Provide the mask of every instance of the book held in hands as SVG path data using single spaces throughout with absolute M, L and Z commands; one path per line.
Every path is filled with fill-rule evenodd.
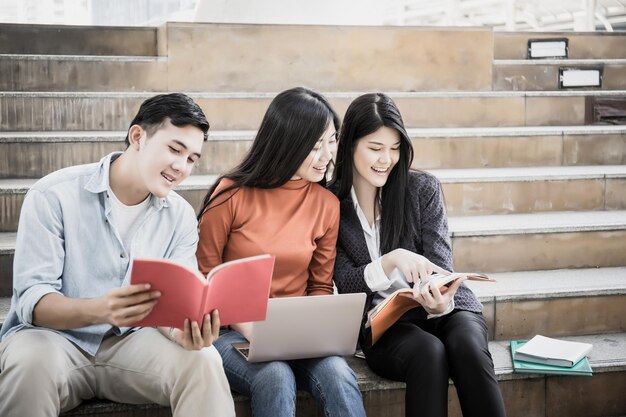
M 376 343 L 386 330 L 398 320 L 403 314 L 412 309 L 421 306 L 418 301 L 412 298 L 413 289 L 409 288 L 404 288 L 396 291 L 382 301 L 368 312 L 365 327 L 371 329 L 372 344 Z M 458 279 L 465 277 L 470 280 L 489 282 L 494 282 L 496 281 L 483 274 L 475 273 L 452 273 L 447 275 L 441 274 L 433 274 L 429 280 L 420 283 L 420 291 L 427 285 L 435 285 L 440 288 L 441 293 L 444 294 L 451 285 Z
M 132 266 L 130 284 L 151 284 L 151 290 L 161 291 L 161 295 L 150 314 L 133 326 L 167 326 L 183 329 L 185 318 L 202 324 L 204 316 L 217 308 L 222 326 L 236 323 L 265 320 L 275 257 L 267 254 L 239 259 L 224 263 L 212 269 L 206 278 L 198 271 L 178 263 L 163 259 L 134 259 Z
M 514 360 L 564 367 L 572 367 L 588 354 L 592 348 L 592 344 L 555 339 L 539 335 L 536 335 L 513 353 Z

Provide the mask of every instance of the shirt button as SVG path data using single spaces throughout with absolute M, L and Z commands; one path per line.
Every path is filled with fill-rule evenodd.
M 124 253 L 120 253 L 120 258 L 123 258 L 121 259 L 125 258 L 125 254 Z

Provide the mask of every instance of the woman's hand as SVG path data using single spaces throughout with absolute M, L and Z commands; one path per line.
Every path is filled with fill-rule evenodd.
M 400 295 L 412 298 L 419 302 L 429 314 L 440 314 L 445 312 L 452 301 L 458 289 L 467 278 L 468 277 L 462 277 L 455 280 L 446 290 L 443 295 L 438 285 L 431 285 L 431 281 L 426 283 L 420 287 L 416 285 L 413 289 L 413 295 L 406 293 Z
M 201 329 L 197 321 L 190 322 L 189 318 L 185 320 L 183 330 L 175 328 L 159 328 L 167 337 L 187 350 L 199 350 L 203 348 L 211 346 L 219 337 L 220 322 L 218 310 L 215 310 L 210 314 L 205 315 Z
M 384 272 L 389 277 L 394 268 L 398 268 L 403 274 L 409 283 L 413 283 L 414 287 L 419 287 L 420 282 L 427 282 L 431 274 L 434 272 L 447 275 L 449 272 L 437 265 L 431 262 L 426 257 L 404 249 L 400 248 L 392 251 L 382 256 L 381 261 Z

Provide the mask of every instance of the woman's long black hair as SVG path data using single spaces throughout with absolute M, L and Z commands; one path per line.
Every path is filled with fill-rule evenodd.
M 297 87 L 282 92 L 273 99 L 266 112 L 251 147 L 241 163 L 229 172 L 219 177 L 208 191 L 204 199 L 202 208 L 199 212 L 198 220 L 219 196 L 232 190 L 245 186 L 270 189 L 282 186 L 294 176 L 299 168 L 328 127 L 332 123 L 338 132 L 340 125 L 339 118 L 326 99 L 320 94 L 302 87 Z M 234 183 L 220 190 L 217 194 L 213 195 L 218 185 L 223 178 L 231 179 Z M 320 183 L 325 187 L 325 178 Z
M 399 132 L 400 142 L 400 152 L 399 160 L 390 173 L 388 179 L 378 196 L 380 207 L 381 222 L 380 231 L 380 250 L 382 255 L 399 247 L 402 235 L 408 233 L 414 229 L 414 223 L 411 215 L 413 208 L 410 200 L 406 196 L 409 170 L 413 159 L 413 149 L 399 110 L 393 100 L 385 94 L 379 93 L 369 93 L 359 97 L 351 103 L 345 115 L 339 137 L 338 152 L 332 180 L 332 187 L 340 200 L 349 196 L 353 181 L 354 151 L 357 141 L 383 127 L 391 128 Z

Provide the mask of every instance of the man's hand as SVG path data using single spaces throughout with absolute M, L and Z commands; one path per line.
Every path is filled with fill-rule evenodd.
M 111 289 L 103 296 L 93 300 L 95 308 L 94 313 L 102 323 L 107 323 L 119 327 L 124 327 L 131 326 L 135 323 L 144 318 L 151 312 L 161 294 L 159 291 L 150 291 L 150 284 L 137 284 L 124 287 Z
M 205 315 L 201 330 L 199 325 L 196 321 L 190 322 L 189 318 L 184 321 L 184 330 L 174 329 L 171 333 L 172 340 L 187 350 L 199 350 L 205 347 L 211 346 L 214 341 L 218 339 L 219 335 L 220 323 L 219 314 L 216 309 L 210 314 Z M 161 327 L 161 332 L 165 331 Z M 167 333 L 170 333 L 168 328 Z

